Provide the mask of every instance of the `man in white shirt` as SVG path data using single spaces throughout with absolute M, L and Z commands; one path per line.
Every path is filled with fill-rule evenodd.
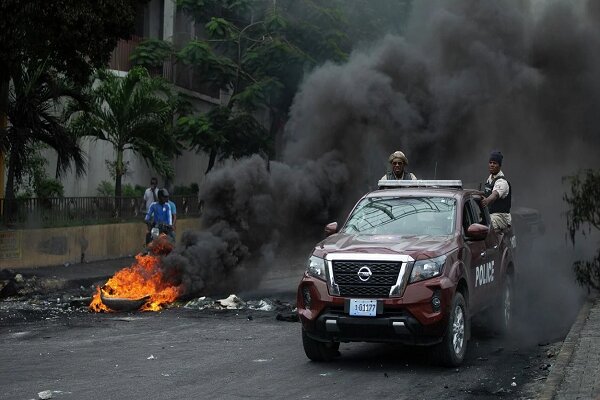
M 150 187 L 146 189 L 143 198 L 145 206 L 145 211 L 147 212 L 149 210 L 152 203 L 158 201 L 158 196 L 157 179 L 156 177 L 152 177 L 150 183 Z
M 492 151 L 490 155 L 488 166 L 490 174 L 484 186 L 484 199 L 480 202 L 483 207 L 488 206 L 493 228 L 498 229 L 504 229 L 511 226 L 511 217 L 510 213 L 511 203 L 511 186 L 501 170 L 503 156 L 500 151 Z

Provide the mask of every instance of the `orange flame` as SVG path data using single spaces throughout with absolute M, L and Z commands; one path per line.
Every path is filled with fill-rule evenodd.
M 135 300 L 148 296 L 150 297 L 139 309 L 143 311 L 160 311 L 164 306 L 173 302 L 183 293 L 183 286 L 174 284 L 171 277 L 166 277 L 160 267 L 159 262 L 160 258 L 156 255 L 145 255 L 137 254 L 136 260 L 132 266 L 124 268 L 116 273 L 102 288 L 98 287 L 89 306 L 90 310 L 96 312 L 111 312 L 113 311 L 102 302 L 101 292 L 105 298 L 110 297 Z

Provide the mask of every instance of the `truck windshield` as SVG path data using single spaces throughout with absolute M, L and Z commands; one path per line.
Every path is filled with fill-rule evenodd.
M 380 197 L 363 199 L 357 206 L 342 230 L 343 233 L 353 234 L 392 235 L 449 235 L 454 231 L 456 202 L 454 198 L 440 197 L 410 197 L 402 198 Z

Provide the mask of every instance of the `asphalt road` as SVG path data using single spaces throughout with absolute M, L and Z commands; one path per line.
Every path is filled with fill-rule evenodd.
M 451 398 L 465 399 L 487 397 L 530 398 L 546 375 L 544 367 L 549 361 L 548 355 L 556 350 L 555 346 L 534 344 L 521 348 L 518 343 L 506 342 L 494 337 L 477 337 L 470 344 L 466 361 L 461 368 L 451 369 L 435 366 L 429 352 L 421 349 L 375 344 L 342 344 L 340 358 L 330 363 L 313 363 L 306 358 L 302 349 L 299 323 L 276 320 L 273 312 L 251 311 L 214 311 L 173 308 L 157 313 L 110 314 L 92 314 L 82 311 L 47 320 L 40 317 L 0 329 L 1 399 L 34 399 L 41 391 L 52 390 L 53 398 L 76 399 L 231 399 L 264 398 L 282 399 Z
M 530 267 L 522 279 L 522 305 L 515 332 L 510 339 L 500 339 L 476 324 L 464 364 L 455 370 L 437 366 L 429 349 L 363 343 L 341 344 L 341 357 L 330 363 L 314 363 L 307 359 L 302 349 L 300 323 L 277 320 L 275 311 L 191 309 L 180 304 L 160 312 L 92 314 L 84 306 L 65 303 L 65 294 L 52 293 L 33 299 L 4 300 L 0 304 L 0 399 L 37 399 L 40 392 L 49 391 L 55 399 L 259 399 L 420 399 L 443 398 L 470 399 L 493 398 L 522 399 L 535 398 L 542 388 L 550 366 L 577 311 L 577 298 L 557 297 L 554 290 L 561 290 L 565 282 L 545 264 L 540 267 Z M 245 300 L 259 299 L 269 293 L 293 302 L 293 290 L 299 279 L 299 271 L 270 274 L 258 290 L 239 294 Z M 553 276 L 551 282 L 540 286 L 540 274 Z

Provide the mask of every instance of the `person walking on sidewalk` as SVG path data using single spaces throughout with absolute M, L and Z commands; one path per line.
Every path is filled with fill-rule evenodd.
M 152 177 L 150 183 L 150 187 L 146 189 L 143 198 L 145 206 L 145 210 L 144 211 L 148 212 L 150 208 L 151 204 L 158 201 L 158 196 L 157 179 L 156 177 Z

